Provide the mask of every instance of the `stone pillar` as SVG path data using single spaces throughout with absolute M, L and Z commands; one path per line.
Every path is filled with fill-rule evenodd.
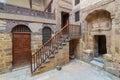
M 111 37 L 111 33 L 110 32 L 112 31 L 109 31 L 106 35 L 106 43 L 107 53 L 111 53 L 111 48 L 110 50 L 111 46 L 111 40 L 112 42 Z
M 115 36 L 115 26 L 116 28 L 115 20 L 115 16 L 110 17 L 112 18 L 112 28 L 111 35 L 112 33 L 111 38 L 111 45 L 110 52 L 114 54 L 115 52 L 115 39 L 116 41 Z

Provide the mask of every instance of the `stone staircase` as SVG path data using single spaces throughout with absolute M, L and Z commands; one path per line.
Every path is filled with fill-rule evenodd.
M 56 59 L 55 61 L 56 56 L 60 54 L 60 50 L 64 48 L 64 46 L 66 46 L 68 40 L 68 36 L 62 35 L 60 39 L 57 44 L 53 46 L 53 48 L 49 50 L 45 50 L 45 51 L 38 60 L 37 56 L 40 56 L 38 55 L 35 57 L 32 58 L 36 59 L 34 64 L 32 66 L 35 70 L 34 74 L 35 74 L 47 71 L 47 69 L 50 69 L 46 67 L 51 67 L 51 69 L 56 67 L 55 66 L 57 66 L 57 64 L 55 65 L 53 64 L 56 63 Z M 40 62 L 37 61 L 40 60 Z M 60 62 L 59 63 L 60 65 Z
M 80 37 L 80 28 L 79 30 L 80 26 L 79 25 L 75 25 L 71 24 L 72 25 L 68 24 L 67 24 L 61 29 L 49 40 L 39 49 L 31 56 L 31 71 L 32 75 L 39 73 L 41 73 L 52 69 L 59 65 L 63 65 L 69 62 L 69 40 L 73 37 L 71 36 L 76 35 L 77 38 L 77 36 Z
M 64 54 L 64 56 L 68 56 L 68 57 L 68 59 L 67 59 L 65 63 L 62 62 L 64 61 L 63 57 L 61 57 L 62 52 L 66 50 L 63 50 L 64 48 L 69 47 L 69 40 L 67 36 L 63 36 L 65 37 L 64 41 L 60 41 L 59 43 L 60 45 L 59 46 L 55 46 L 55 48 L 53 50 L 53 54 L 48 57 L 45 61 L 33 74 L 34 75 L 45 72 L 52 69 L 56 68 L 57 66 L 61 66 L 69 62 L 69 56 L 68 55 L 70 54 L 68 53 L 69 54 Z M 62 39 L 62 38 L 61 37 L 61 39 Z M 61 42 L 63 43 L 60 43 Z M 33 64 L 33 66 L 34 66 L 34 65 Z
M 31 56 L 31 71 L 32 75 L 43 72 L 49 70 L 53 68 L 55 68 L 55 66 L 57 66 L 59 62 L 57 62 L 58 60 L 56 58 L 56 54 L 59 53 L 60 49 L 63 49 L 64 45 L 66 45 L 67 41 L 69 37 L 69 25 L 67 25 L 64 27 L 59 31 L 49 40 L 37 51 Z
M 99 67 L 97 68 L 103 69 L 104 67 L 104 59 L 103 61 L 102 57 L 97 57 L 99 58 L 94 58 L 90 63 L 94 66 Z

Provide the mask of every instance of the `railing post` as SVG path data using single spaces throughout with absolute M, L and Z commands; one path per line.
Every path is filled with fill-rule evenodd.
M 70 33 L 70 25 L 68 23 L 67 27 L 68 33 L 68 37 L 70 35 L 69 31 Z

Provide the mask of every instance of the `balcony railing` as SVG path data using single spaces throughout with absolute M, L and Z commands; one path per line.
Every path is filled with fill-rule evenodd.
M 76 39 L 81 37 L 81 29 L 80 25 L 78 25 L 70 24 L 69 27 L 69 35 L 70 39 Z
M 0 1 L 0 13 L 4 13 L 15 14 L 19 15 L 30 16 L 42 18 L 49 19 L 53 19 L 54 20 L 55 19 L 55 15 L 53 13 L 41 11 L 35 10 L 29 8 L 25 8 L 17 6 L 4 3 L 1 3 Z

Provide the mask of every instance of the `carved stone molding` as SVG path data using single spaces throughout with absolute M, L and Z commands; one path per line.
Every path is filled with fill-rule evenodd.
M 120 35 L 120 29 L 116 29 L 115 32 L 117 35 Z
M 41 29 L 39 29 L 39 34 L 43 35 L 42 34 L 42 30 L 44 27 L 48 27 L 52 30 L 52 34 L 54 34 L 57 30 L 58 32 L 58 29 L 55 24 L 43 24 Z
M 18 25 L 24 25 L 28 26 L 29 22 L 21 21 L 9 20 L 7 20 L 7 26 L 5 32 L 11 32 L 11 31 L 13 28 L 14 27 Z
M 55 32 L 59 30 L 57 29 L 56 25 L 52 24 L 43 24 L 43 28 L 46 27 L 52 28 L 51 29 L 54 34 Z

